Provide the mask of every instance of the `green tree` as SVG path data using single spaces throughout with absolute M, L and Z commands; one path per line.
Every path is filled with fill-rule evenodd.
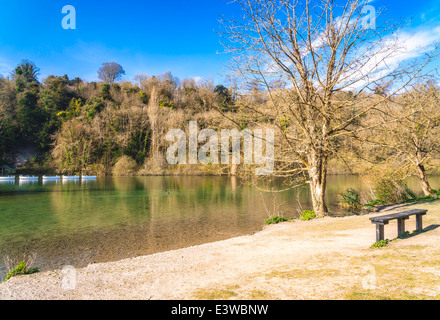
M 38 106 L 40 84 L 37 78 L 39 70 L 34 63 L 24 59 L 16 68 L 13 77 L 15 81 L 17 96 L 17 108 L 16 117 L 18 130 L 17 132 L 19 140 L 26 141 L 35 141 L 39 130 L 45 119 L 44 113 Z
M 229 111 L 232 106 L 232 98 L 228 88 L 220 84 L 215 87 L 214 91 L 217 95 L 217 102 L 218 106 L 221 111 Z
M 16 92 L 14 83 L 8 79 L 0 78 L 0 162 L 3 162 L 5 157 L 7 153 L 13 146 L 15 141 L 16 123 L 15 119 L 16 109 Z
M 43 150 L 48 151 L 53 141 L 52 136 L 61 126 L 61 120 L 58 115 L 68 109 L 70 101 L 74 95 L 72 91 L 68 89 L 70 81 L 67 75 L 61 77 L 50 75 L 52 76 L 47 77 L 40 91 L 40 98 L 39 102 L 44 116 L 44 121 L 37 135 L 37 139 Z

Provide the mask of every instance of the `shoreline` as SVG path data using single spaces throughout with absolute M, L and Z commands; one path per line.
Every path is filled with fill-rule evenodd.
M 372 295 L 385 294 L 400 298 L 403 292 L 424 298 L 440 298 L 440 263 L 432 260 L 440 251 L 440 202 L 433 202 L 393 207 L 367 215 L 332 218 L 326 217 L 309 221 L 298 221 L 266 226 L 261 230 L 252 234 L 194 246 L 111 262 L 90 264 L 84 268 L 47 271 L 29 275 L 13 277 L 0 285 L 0 299 L 87 300 L 126 299 L 131 300 L 220 299 L 339 299 L 368 298 Z M 368 217 L 417 207 L 429 209 L 428 215 L 424 217 L 425 232 L 403 240 L 392 241 L 387 247 L 379 249 L 369 249 L 375 241 L 375 228 Z M 411 289 L 407 282 L 421 274 L 427 274 L 427 264 L 429 279 Z M 375 290 L 365 289 L 364 280 L 371 276 L 372 269 L 377 276 Z M 394 239 L 397 233 L 394 223 L 385 226 L 385 238 Z M 410 256 L 419 262 L 407 268 L 407 261 L 396 261 L 402 256 Z M 399 281 L 385 282 L 385 278 L 404 272 Z M 414 230 L 415 219 L 409 219 L 406 231 Z M 385 269 L 381 266 L 388 263 L 390 267 Z

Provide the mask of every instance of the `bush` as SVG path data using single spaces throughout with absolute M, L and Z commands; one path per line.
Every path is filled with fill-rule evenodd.
M 362 203 L 361 205 L 360 197 L 357 191 L 351 188 L 350 188 L 346 190 L 346 191 L 339 195 L 339 203 L 342 207 L 354 210 L 354 209 L 358 209 L 362 208 Z
M 270 218 L 265 220 L 264 224 L 267 225 L 272 224 L 276 224 L 281 222 L 285 222 L 289 220 L 289 219 L 279 216 L 273 216 Z
M 394 179 L 391 177 L 385 177 L 377 181 L 374 189 L 374 193 L 378 201 L 379 199 L 383 203 L 399 203 L 409 199 L 416 199 L 417 197 L 407 186 L 402 180 L 398 179 Z
M 176 106 L 175 105 L 173 101 L 168 102 L 166 101 L 160 101 L 159 103 L 159 107 L 165 108 L 166 106 L 166 108 L 175 109 Z
M 374 243 L 371 247 L 372 248 L 381 248 L 387 246 L 390 242 L 390 240 L 386 239 L 385 240 L 381 240 L 378 242 Z
M 316 218 L 316 215 L 314 210 L 310 211 L 311 210 L 304 210 L 301 215 L 301 218 L 299 218 L 303 221 L 308 221 L 312 219 Z
M 8 272 L 5 278 L 5 281 L 9 280 L 11 277 L 22 274 L 32 274 L 38 272 L 39 270 L 37 267 L 29 269 L 27 269 L 27 263 L 22 261 L 13 269 L 9 271 Z
M 137 164 L 135 160 L 134 160 L 130 157 L 126 156 L 122 156 L 117 162 L 114 167 L 112 172 L 114 176 L 132 176 L 136 174 L 137 168 Z

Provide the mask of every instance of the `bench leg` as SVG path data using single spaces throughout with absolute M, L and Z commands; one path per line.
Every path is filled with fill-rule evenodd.
M 382 240 L 384 240 L 384 225 L 380 224 L 376 224 L 376 242 L 378 242 Z
M 420 215 L 416 215 L 416 227 L 417 231 L 421 232 L 422 230 L 423 232 L 422 219 L 422 215 L 418 214 Z
M 398 237 L 402 236 L 405 232 L 405 219 L 398 219 Z

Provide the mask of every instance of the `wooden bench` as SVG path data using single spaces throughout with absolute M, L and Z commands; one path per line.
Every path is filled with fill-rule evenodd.
M 409 219 L 410 216 L 415 215 L 416 217 L 416 227 L 417 231 L 423 231 L 422 222 L 422 216 L 426 214 L 428 210 L 420 209 L 415 209 L 407 211 L 393 214 L 392 214 L 371 218 L 370 219 L 372 223 L 376 224 L 376 243 L 384 239 L 384 225 L 388 224 L 389 221 L 397 219 L 398 235 L 399 237 L 405 233 L 405 220 Z

